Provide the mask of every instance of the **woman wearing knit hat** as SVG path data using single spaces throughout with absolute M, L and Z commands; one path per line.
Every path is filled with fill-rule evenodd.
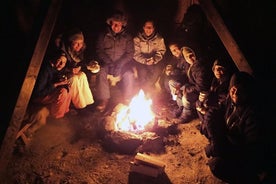
M 75 109 L 82 109 L 89 105 L 93 104 L 94 100 L 91 89 L 90 90 L 88 79 L 86 73 L 82 69 L 86 67 L 84 63 L 84 52 L 86 48 L 86 45 L 84 40 L 84 36 L 81 30 L 77 28 L 74 28 L 65 33 L 57 46 L 60 46 L 62 50 L 66 53 L 67 61 L 68 59 L 67 69 L 69 70 L 70 76 L 69 81 L 70 79 L 70 92 L 72 99 L 72 103 Z
M 84 52 L 86 48 L 86 44 L 85 44 L 83 32 L 78 28 L 73 28 L 63 34 L 60 35 L 56 38 L 55 43 L 57 47 L 58 48 L 62 50 L 66 53 L 68 60 L 68 65 L 73 65 L 71 64 L 77 63 L 83 61 L 84 57 Z

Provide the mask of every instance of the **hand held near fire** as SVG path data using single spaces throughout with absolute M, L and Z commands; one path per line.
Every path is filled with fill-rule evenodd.
M 116 86 L 117 83 L 121 80 L 121 76 L 120 75 L 115 77 L 115 76 L 109 74 L 108 73 L 107 78 L 109 81 L 111 86 Z
M 165 70 L 165 74 L 168 76 L 170 76 L 173 70 L 173 66 L 169 64 L 169 65 L 166 66 Z
M 146 59 L 146 63 L 147 65 L 151 65 L 155 64 L 153 57 Z
M 60 86 L 68 85 L 69 86 L 70 85 L 70 81 L 67 77 L 66 75 L 62 75 L 60 79 L 59 78 L 58 82 L 54 83 L 54 88 L 56 88 Z
M 182 93 L 181 91 L 182 89 L 181 90 L 181 85 L 179 84 L 175 84 L 171 89 L 171 94 L 174 101 L 176 100 L 178 96 L 182 96 L 181 92 Z
M 207 106 L 206 102 L 208 94 L 205 92 L 200 92 L 198 99 L 198 101 L 196 103 L 196 110 L 202 114 L 205 114 L 207 110 Z

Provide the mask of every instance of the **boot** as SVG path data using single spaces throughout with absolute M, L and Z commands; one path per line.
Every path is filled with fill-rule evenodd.
M 197 118 L 197 114 L 195 110 L 191 109 L 188 109 L 184 107 L 184 108 L 181 115 L 180 116 L 180 123 L 184 123 L 182 124 L 188 123 L 193 120 Z
M 181 106 L 179 107 L 173 111 L 173 114 L 175 118 L 181 117 L 179 116 L 182 114 L 183 110 L 183 106 Z

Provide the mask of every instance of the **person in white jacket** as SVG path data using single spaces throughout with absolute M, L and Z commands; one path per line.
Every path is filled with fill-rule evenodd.
M 84 37 L 83 33 L 80 29 L 76 28 L 75 29 L 71 29 L 67 32 L 61 35 L 57 40 L 56 44 L 59 48 L 65 52 L 68 61 L 66 66 L 69 73 L 67 77 L 70 82 L 70 95 L 71 93 L 73 107 L 77 109 L 84 109 L 85 107 L 94 103 L 94 99 L 91 91 L 86 73 L 82 70 L 86 67 L 84 60 L 84 51 L 86 50 L 86 46 Z
M 163 66 L 162 63 L 164 56 L 166 52 L 166 47 L 164 39 L 161 34 L 157 32 L 154 20 L 147 19 L 144 23 L 141 31 L 137 33 L 133 40 L 134 40 L 134 54 L 133 58 L 136 62 L 136 67 L 137 69 L 140 88 L 141 88 L 147 92 L 149 92 L 154 89 L 155 84 L 158 80 L 159 76 L 161 75 Z

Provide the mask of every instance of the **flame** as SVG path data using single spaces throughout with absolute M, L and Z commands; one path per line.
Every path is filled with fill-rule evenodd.
M 115 126 L 115 130 L 127 131 L 131 131 L 144 130 L 146 125 L 154 120 L 154 114 L 152 110 L 151 111 L 152 100 L 150 99 L 146 99 L 145 95 L 143 91 L 144 90 L 140 90 L 138 94 L 134 97 L 133 98 L 130 103 L 129 106 L 122 106 L 116 116 Z

